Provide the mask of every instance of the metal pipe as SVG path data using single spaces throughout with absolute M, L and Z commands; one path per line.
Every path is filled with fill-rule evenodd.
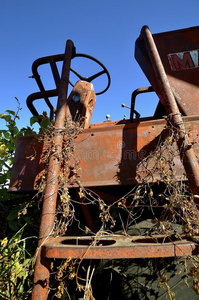
M 32 300 L 47 299 L 48 290 L 49 284 L 49 268 L 50 260 L 43 258 L 41 251 L 42 245 L 48 238 L 51 235 L 54 225 L 58 186 L 58 182 L 60 173 L 60 165 L 59 154 L 62 152 L 63 136 L 62 130 L 64 127 L 65 118 L 66 114 L 67 96 L 69 77 L 71 60 L 74 54 L 74 46 L 72 41 L 68 40 L 66 44 L 66 48 L 65 53 L 63 64 L 61 80 L 59 86 L 58 100 L 57 107 L 57 112 L 54 125 L 56 134 L 55 134 L 53 142 L 55 146 L 56 150 L 56 154 L 52 154 L 50 157 L 48 169 L 47 174 L 47 183 L 44 197 L 43 204 L 40 228 L 39 236 L 38 249 L 35 267 L 34 280 L 34 284 L 32 296 Z
M 26 102 L 27 106 L 33 115 L 34 116 L 39 116 L 39 114 L 34 105 L 33 106 L 33 101 L 40 99 L 45 99 L 49 97 L 53 97 L 58 96 L 58 89 L 52 89 L 54 90 L 43 91 L 30 94 L 27 98 Z M 48 108 L 50 108 L 50 114 L 54 114 L 55 112 L 55 110 L 53 106 L 52 105 Z
M 165 71 L 155 43 L 151 33 L 148 27 L 144 26 L 141 31 L 141 35 L 144 40 L 149 57 L 154 70 L 160 93 L 159 96 L 160 100 L 165 107 L 167 114 L 171 116 L 171 122 L 175 131 L 178 135 L 178 139 L 177 142 L 182 161 L 184 166 L 191 190 L 193 194 L 199 194 L 199 166 L 198 161 L 192 146 L 191 146 L 182 118 L 181 114 L 178 107 L 172 91 Z
M 149 87 L 144 87 L 136 89 L 132 94 L 131 99 L 131 107 L 130 118 L 131 122 L 133 122 L 134 114 L 134 113 L 136 114 L 136 118 L 139 118 L 140 116 L 140 114 L 134 109 L 135 107 L 135 102 L 137 95 L 143 93 L 154 92 L 154 90 L 152 86 L 147 86 Z

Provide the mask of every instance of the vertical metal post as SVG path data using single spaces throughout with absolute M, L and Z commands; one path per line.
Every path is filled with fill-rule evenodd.
M 50 158 L 49 163 L 47 175 L 47 184 L 43 201 L 43 205 L 42 212 L 38 246 L 38 250 L 35 267 L 34 276 L 33 290 L 32 295 L 32 300 L 40 300 L 47 299 L 48 294 L 49 280 L 49 273 L 50 261 L 42 257 L 41 248 L 44 241 L 48 238 L 52 231 L 54 226 L 55 215 L 57 196 L 59 175 L 60 175 L 60 163 L 59 157 L 62 150 L 63 138 L 63 131 L 64 126 L 66 111 L 67 97 L 69 77 L 71 60 L 74 54 L 75 50 L 74 46 L 72 41 L 68 40 L 66 46 L 63 64 L 61 79 L 59 86 L 58 100 L 56 114 L 55 123 L 54 127 L 55 127 L 54 145 L 56 149 L 56 154 L 52 154 Z
M 191 189 L 194 194 L 199 194 L 199 166 L 198 161 L 193 148 L 190 143 L 189 140 L 184 123 L 172 91 L 165 71 L 152 35 L 148 27 L 144 26 L 141 31 L 141 35 L 144 40 L 155 74 L 159 87 L 160 94 L 159 96 L 162 103 L 165 107 L 168 115 L 171 115 L 171 121 L 174 128 L 178 134 L 179 138 L 177 142 L 180 153 L 189 183 Z

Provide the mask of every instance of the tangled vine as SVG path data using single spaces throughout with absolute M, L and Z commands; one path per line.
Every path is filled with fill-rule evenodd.
M 183 165 L 176 171 L 176 162 L 179 162 L 180 152 L 176 144 L 178 138 L 178 134 L 167 117 L 167 125 L 159 138 L 156 148 L 146 157 L 142 160 L 138 166 L 137 174 L 140 183 L 133 187 L 126 193 L 110 203 L 97 194 L 94 190 L 83 187 L 81 180 L 81 170 L 78 157 L 75 150 L 75 139 L 83 131 L 83 120 L 73 121 L 67 118 L 65 126 L 62 132 L 63 136 L 63 145 L 61 155 L 59 158 L 61 162 L 61 172 L 59 178 L 58 200 L 57 204 L 56 217 L 53 235 L 58 236 L 70 233 L 71 225 L 77 222 L 78 226 L 83 235 L 89 234 L 97 238 L 101 235 L 110 235 L 116 232 L 125 235 L 131 234 L 132 227 L 138 227 L 143 220 L 147 220 L 150 225 L 143 231 L 139 231 L 139 235 L 150 236 L 161 234 L 168 237 L 173 237 L 179 241 L 184 235 L 198 243 L 199 225 L 199 212 L 195 201 L 198 196 L 192 194 L 189 188 L 184 171 Z M 55 279 L 59 282 L 55 296 L 60 299 L 65 294 L 70 300 L 68 290 L 67 281 L 75 279 L 78 289 L 84 291 L 84 299 L 94 299 L 92 292 L 91 281 L 94 270 L 90 270 L 91 266 L 89 265 L 84 280 L 79 274 L 80 266 L 83 260 L 83 256 L 75 261 L 70 258 L 62 262 L 56 272 Z M 50 124 L 42 139 L 45 146 L 42 155 L 46 168 L 43 173 L 42 179 L 39 188 L 39 193 L 45 192 L 47 169 L 50 155 L 57 152 L 53 142 L 53 137 L 56 133 L 54 127 Z M 94 213 L 98 212 L 98 217 L 94 230 L 86 224 L 82 225 L 76 214 L 76 210 L 78 203 L 82 206 L 88 206 L 92 210 L 94 207 Z M 199 261 L 197 257 L 184 257 L 185 266 L 189 260 L 192 264 L 190 271 L 185 267 L 186 279 L 189 274 L 193 279 L 192 289 L 199 295 Z M 170 299 L 175 299 L 175 294 L 171 291 L 167 281 L 167 275 L 164 267 L 161 272 L 156 265 L 156 271 L 160 286 L 167 290 Z M 76 196 L 72 195 L 68 187 L 72 180 L 76 185 Z M 177 172 L 181 172 L 179 181 Z M 193 146 L 198 142 L 194 139 Z M 55 268 L 52 263 L 52 270 Z

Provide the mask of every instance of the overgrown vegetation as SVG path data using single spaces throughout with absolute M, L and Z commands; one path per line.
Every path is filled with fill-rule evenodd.
M 115 191 L 116 200 L 111 202 L 99 195 L 94 190 L 83 187 L 81 181 L 81 171 L 78 158 L 75 151 L 75 139 L 82 131 L 83 120 L 72 121 L 68 119 L 62 132 L 64 141 L 61 155 L 59 158 L 62 163 L 61 173 L 59 178 L 58 201 L 53 236 L 68 234 L 93 235 L 94 241 L 102 235 L 112 235 L 116 233 L 123 235 L 140 235 L 152 237 L 155 241 L 157 234 L 163 234 L 167 239 L 180 241 L 184 236 L 198 243 L 199 225 L 199 213 L 194 200 L 197 195 L 192 195 L 186 182 L 183 166 L 180 170 L 182 180 L 176 180 L 176 162 L 179 158 L 179 152 L 176 146 L 177 134 L 167 119 L 167 128 L 162 133 L 154 150 L 139 163 L 137 173 L 140 184 L 119 193 Z M 8 130 L 0 130 L 0 183 L 2 188 L 0 192 L 0 204 L 2 208 L 2 229 L 0 260 L 0 296 L 6 299 L 29 299 L 32 286 L 33 257 L 36 250 L 37 242 L 40 201 L 46 187 L 46 176 L 50 154 L 56 155 L 56 150 L 53 143 L 54 129 L 45 116 L 39 142 L 46 144 L 42 153 L 42 158 L 46 168 L 43 172 L 37 196 L 26 195 L 24 202 L 17 201 L 16 196 L 11 196 L 7 191 L 14 152 L 14 140 L 20 136 L 34 133 L 30 127 L 18 129 L 16 123 L 20 109 L 20 105 L 16 113 L 8 110 L 0 116 L 6 123 Z M 83 256 L 74 261 L 70 257 L 65 261 L 51 264 L 52 279 L 49 297 L 53 299 L 76 299 L 78 295 L 83 294 L 85 299 L 98 299 L 98 286 L 101 279 L 100 274 L 104 277 L 104 270 L 111 274 L 106 281 L 110 283 L 109 289 L 114 288 L 111 284 L 114 276 L 125 281 L 127 285 L 131 283 L 130 296 L 125 285 L 121 286 L 124 290 L 123 299 L 129 299 L 134 296 L 141 300 L 146 290 L 140 288 L 140 296 L 136 294 L 139 289 L 135 283 L 134 270 L 142 265 L 150 271 L 146 278 L 151 288 L 151 296 L 158 297 L 159 293 L 152 289 L 154 282 L 165 291 L 170 299 L 175 299 L 175 295 L 170 286 L 169 274 L 182 273 L 183 280 L 188 286 L 188 278 L 192 278 L 191 288 L 199 296 L 199 260 L 197 256 L 179 258 L 146 260 L 129 260 L 128 264 L 121 262 L 105 264 L 90 262 L 84 262 Z M 81 206 L 87 206 L 93 217 L 94 228 L 89 228 L 82 213 Z M 78 186 L 76 193 L 71 192 L 67 185 L 67 180 L 73 180 Z M 113 299 L 114 292 L 109 290 L 107 298 Z M 31 118 L 31 124 L 35 123 L 36 117 Z M 133 268 L 130 273 L 128 267 L 132 264 Z M 114 193 L 113 188 L 110 193 Z
M 1 208 L 0 213 L 0 229 L 1 227 L 0 240 L 1 245 L 0 252 L 0 299 L 30 299 L 32 272 L 30 267 L 32 254 L 35 249 L 35 243 L 32 244 L 32 239 L 36 240 L 38 232 L 37 231 L 37 226 L 34 225 L 32 221 L 36 213 L 36 208 L 32 209 L 32 212 L 28 215 L 20 215 L 20 211 L 22 211 L 26 205 L 27 201 L 31 202 L 31 195 L 17 195 L 9 194 L 8 190 L 15 149 L 15 140 L 19 137 L 35 134 L 35 131 L 30 127 L 18 128 L 17 122 L 21 108 L 18 99 L 16 99 L 18 106 L 16 112 L 8 110 L 0 114 L 0 118 L 4 124 L 5 129 L 0 129 L 0 204 Z M 34 232 L 35 236 L 31 236 Z
M 1 129 L 0 132 L 0 184 L 1 190 L 0 197 L 0 201 L 4 201 L 8 199 L 9 201 L 10 197 L 7 192 L 8 184 L 11 174 L 11 168 L 13 163 L 15 147 L 15 141 L 18 137 L 30 135 L 35 133 L 33 129 L 29 127 L 24 127 L 20 129 L 19 129 L 17 125 L 17 121 L 19 118 L 19 113 L 21 109 L 20 104 L 17 98 L 16 99 L 16 100 L 18 104 L 17 111 L 7 110 L 5 112 L 0 114 L 0 119 L 5 122 L 5 129 Z

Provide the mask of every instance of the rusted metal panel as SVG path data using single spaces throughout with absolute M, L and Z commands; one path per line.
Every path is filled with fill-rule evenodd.
M 66 237 L 50 238 L 43 247 L 43 253 L 46 258 L 60 258 L 64 259 L 69 257 L 74 258 L 95 259 L 111 259 L 134 258 L 174 257 L 195 254 L 199 252 L 199 246 L 195 243 L 182 238 L 182 240 L 178 241 L 174 240 L 170 237 L 160 236 L 149 237 L 141 236 L 107 236 L 98 238 L 84 237 Z
M 12 192 L 18 191 L 27 192 L 31 192 L 37 189 L 41 178 L 41 175 L 45 167 L 44 163 L 42 161 L 41 155 L 43 147 L 43 143 L 39 143 L 38 137 L 32 136 L 24 136 L 26 137 L 21 137 L 16 140 L 15 145 L 15 152 L 14 163 L 12 169 L 10 187 L 9 191 Z
M 152 35 L 156 45 L 173 93 L 178 103 L 181 112 L 185 115 L 199 115 L 199 66 L 198 62 L 199 52 L 199 27 L 190 28 L 184 29 L 161 33 L 155 34 Z M 139 37 L 136 42 L 135 51 L 135 57 L 147 77 L 156 91 L 158 95 L 161 95 L 161 87 L 158 85 L 151 61 L 143 39 Z
M 137 123 L 132 123 L 122 124 L 122 122 L 107 122 L 94 124 L 89 128 L 84 130 L 75 140 L 76 146 L 76 154 L 80 164 L 81 169 L 80 173 L 81 181 L 84 186 L 130 185 L 135 184 L 140 182 L 140 177 L 145 176 L 142 161 L 155 149 L 166 124 L 166 120 L 150 120 Z M 36 145 L 35 139 L 32 137 L 19 138 L 16 144 L 16 153 L 13 168 L 10 191 L 24 191 L 37 190 L 40 179 L 42 175 L 42 169 L 44 165 L 39 157 L 42 150 L 41 144 Z M 191 134 L 191 142 L 197 141 L 197 134 L 199 130 L 199 116 L 183 117 L 186 128 Z M 174 170 L 176 173 L 176 180 L 180 180 L 185 179 L 184 175 L 184 169 L 180 161 L 180 158 L 176 159 L 176 165 Z M 30 152 L 34 154 L 36 151 L 37 155 L 34 160 L 27 159 L 25 154 Z M 197 155 L 199 155 L 199 146 L 196 142 L 193 147 Z M 148 168 L 153 167 L 153 161 L 152 158 L 148 165 Z M 73 186 L 73 176 L 70 177 L 71 187 Z M 160 178 L 154 175 L 154 181 Z M 27 172 L 29 176 L 26 176 Z
M 165 71 L 163 64 L 153 37 L 148 27 L 144 26 L 141 31 L 141 36 L 144 41 L 144 45 L 148 54 L 149 59 L 153 69 L 155 75 L 154 79 L 158 88 L 158 95 L 161 101 L 164 106 L 172 124 L 175 132 L 178 136 L 177 143 L 179 150 L 181 150 L 180 154 L 186 173 L 189 182 L 190 188 L 193 194 L 199 194 L 199 167 L 198 160 L 189 140 L 188 134 L 186 133 L 186 129 L 184 125 L 182 117 L 173 92 L 169 82 L 168 77 Z M 182 82 L 181 89 L 183 89 L 183 80 Z M 178 74 L 180 72 L 174 72 Z

